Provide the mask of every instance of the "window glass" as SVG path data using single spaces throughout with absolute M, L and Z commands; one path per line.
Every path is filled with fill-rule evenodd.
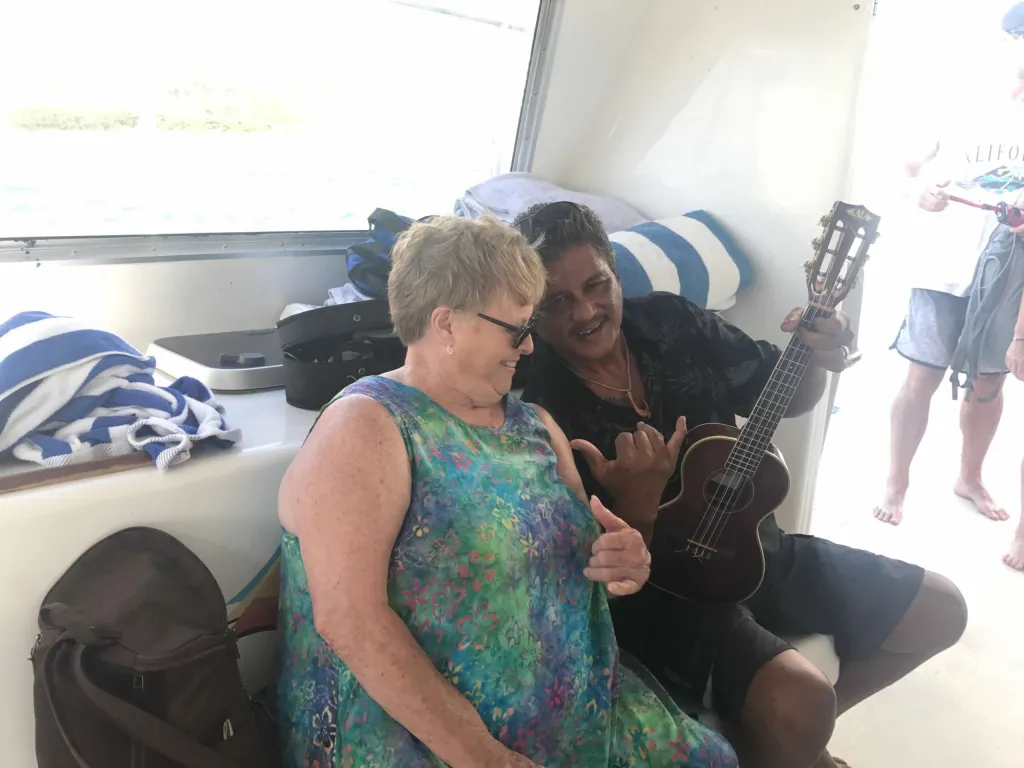
M 411 216 L 450 212 L 455 199 L 469 186 L 511 167 L 539 0 L 304 0 L 271 4 L 226 0 L 180 0 L 167 6 L 117 0 L 35 0 L 5 5 L 0 11 L 4 39 L 0 52 L 0 164 L 0 238 L 363 229 L 369 212 L 380 205 Z

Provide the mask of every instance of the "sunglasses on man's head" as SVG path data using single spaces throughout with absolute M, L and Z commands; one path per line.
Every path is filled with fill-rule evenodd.
M 515 227 L 531 244 L 547 232 L 577 212 L 582 209 L 578 204 L 568 201 L 559 201 L 547 204 L 532 214 L 515 223 Z
M 514 349 L 518 349 L 532 331 L 536 324 L 536 318 L 531 318 L 526 324 L 521 326 L 508 323 L 482 313 L 477 313 L 478 317 L 499 327 L 507 331 L 512 337 L 512 345 Z

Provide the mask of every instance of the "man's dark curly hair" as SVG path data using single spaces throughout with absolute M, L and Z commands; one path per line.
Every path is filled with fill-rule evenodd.
M 561 202 L 557 203 L 543 203 L 534 205 L 516 217 L 513 226 L 523 233 L 536 249 L 545 265 L 558 260 L 571 246 L 584 244 L 592 246 L 606 263 L 615 271 L 615 252 L 599 216 L 587 206 Z

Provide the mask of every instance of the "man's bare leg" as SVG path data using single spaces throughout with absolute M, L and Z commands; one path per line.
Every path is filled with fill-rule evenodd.
M 726 734 L 736 750 L 743 768 L 804 768 L 817 767 L 833 731 L 836 714 L 836 695 L 829 681 L 817 667 L 795 650 L 786 650 L 759 669 L 750 684 L 738 723 L 726 725 Z M 820 768 L 833 768 L 834 763 L 823 763 Z
M 963 437 L 963 443 L 960 475 L 954 488 L 956 494 L 973 502 L 980 513 L 993 520 L 1002 521 L 1010 519 L 1008 513 L 994 501 L 982 482 L 982 465 L 997 428 L 1003 409 L 1003 389 L 1004 375 L 987 375 L 977 378 L 971 399 L 962 403 L 960 413 L 960 424 Z M 980 401 L 995 394 L 994 399 L 989 402 Z
M 904 616 L 876 654 L 866 659 L 842 662 L 839 680 L 833 688 L 823 674 L 807 659 L 794 650 L 784 652 L 760 669 L 752 680 L 738 723 L 727 725 L 726 735 L 734 745 L 743 768 L 835 768 L 843 763 L 830 756 L 826 748 L 838 715 L 901 678 L 933 656 L 956 643 L 966 627 L 967 609 L 961 593 L 952 583 L 937 574 L 926 572 L 919 590 Z
M 902 507 L 909 484 L 910 466 L 926 430 L 931 399 L 946 373 L 939 369 L 910 362 L 906 379 L 895 399 L 891 410 L 890 468 L 883 500 L 873 511 L 875 517 L 882 522 L 898 525 L 902 519 Z
M 843 662 L 835 689 L 837 704 L 837 716 L 900 679 L 932 657 L 954 645 L 964 633 L 967 621 L 967 608 L 963 596 L 954 584 L 938 574 L 926 572 L 920 590 L 904 616 L 877 653 L 867 659 Z M 845 765 L 825 752 L 813 768 L 829 768 Z
M 1022 505 L 1021 516 L 1016 530 L 1015 535 L 1008 552 L 1003 559 L 1005 564 L 1014 569 L 1020 571 L 1024 571 L 1024 501 L 1022 501 Z M 1024 500 L 1024 463 L 1022 461 L 1021 470 L 1021 480 L 1022 500 Z
M 842 662 L 839 679 L 835 687 L 838 713 L 842 714 L 857 704 L 900 679 L 932 657 L 956 644 L 965 630 L 968 616 L 966 603 L 958 588 L 946 578 L 931 572 L 925 572 L 920 590 L 904 616 L 876 654 L 862 660 Z

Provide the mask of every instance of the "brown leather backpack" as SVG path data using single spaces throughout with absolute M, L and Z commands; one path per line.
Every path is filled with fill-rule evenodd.
M 238 671 L 236 637 L 228 625 L 223 594 L 205 564 L 174 537 L 150 528 L 127 528 L 99 542 L 75 561 L 46 596 L 39 614 L 40 635 L 32 652 L 38 768 L 270 768 L 281 765 L 278 748 L 270 735 L 260 729 Z

